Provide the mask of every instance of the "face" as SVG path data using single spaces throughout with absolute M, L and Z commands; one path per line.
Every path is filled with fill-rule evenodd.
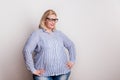
M 52 30 L 53 29 L 55 28 L 56 23 L 58 20 L 56 16 L 54 15 L 50 15 L 46 18 L 45 23 L 45 24 L 47 28 Z

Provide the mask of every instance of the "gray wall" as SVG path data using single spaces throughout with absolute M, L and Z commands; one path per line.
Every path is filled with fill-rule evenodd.
M 53 9 L 57 12 L 59 20 L 57 24 L 57 28 L 62 31 L 72 39 L 76 46 L 77 58 L 75 66 L 73 67 L 71 77 L 70 75 L 71 80 L 120 80 L 120 61 L 120 8 L 120 1 L 118 0 L 4 0 L 0 1 L 0 60 L 0 80 L 32 80 L 31 74 L 26 69 L 24 62 L 22 53 L 22 49 L 26 40 L 32 31 L 37 29 L 38 27 L 39 21 L 44 11 L 48 9 Z

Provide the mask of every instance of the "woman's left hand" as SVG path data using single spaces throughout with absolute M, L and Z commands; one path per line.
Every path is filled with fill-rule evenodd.
M 67 62 L 67 67 L 70 69 L 73 67 L 74 63 L 70 61 Z

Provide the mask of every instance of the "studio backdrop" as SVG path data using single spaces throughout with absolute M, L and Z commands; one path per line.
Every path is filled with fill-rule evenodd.
M 31 32 L 37 29 L 42 15 L 47 9 L 51 9 L 55 10 L 58 15 L 59 20 L 57 24 L 57 29 L 61 30 L 63 32 L 74 42 L 76 49 L 76 61 L 71 73 L 70 80 L 120 80 L 120 0 L 1 0 L 0 3 L 0 80 L 32 80 L 32 76 L 30 72 L 26 69 L 23 57 L 22 50 L 25 43 Z

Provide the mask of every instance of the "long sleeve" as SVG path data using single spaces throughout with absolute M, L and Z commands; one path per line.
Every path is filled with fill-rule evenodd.
M 38 35 L 37 32 L 33 32 L 28 39 L 23 49 L 23 55 L 25 60 L 25 64 L 26 64 L 28 70 L 29 70 L 33 73 L 35 71 L 34 64 L 33 60 L 32 55 L 33 52 L 36 47 L 39 40 L 38 36 L 36 35 Z
M 70 61 L 75 62 L 76 56 L 75 46 L 73 42 L 64 34 L 62 33 L 63 42 L 65 49 L 66 47 L 69 53 L 69 55 Z

